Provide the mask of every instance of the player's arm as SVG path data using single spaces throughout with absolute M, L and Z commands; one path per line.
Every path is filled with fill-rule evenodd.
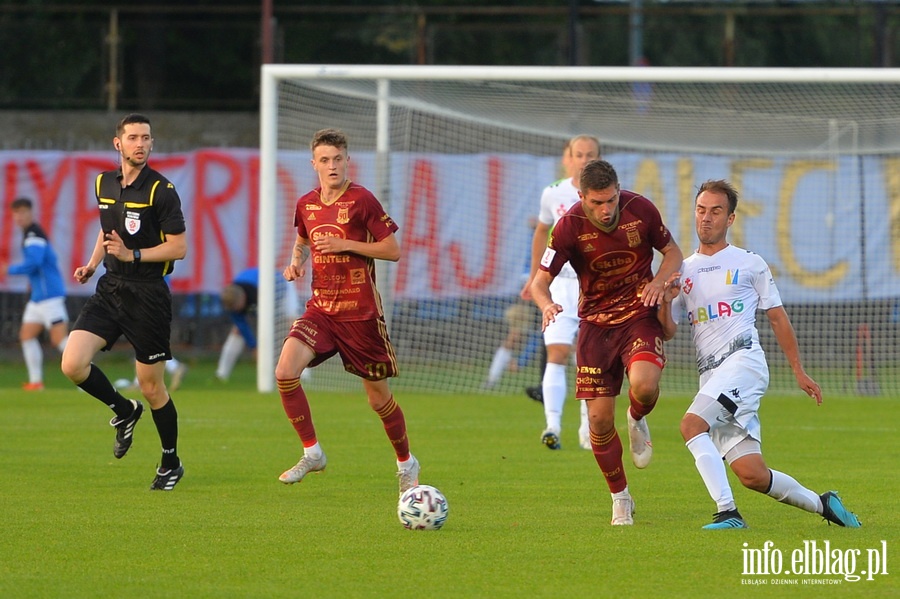
M 556 315 L 563 311 L 563 307 L 553 301 L 550 291 L 550 285 L 554 277 L 548 271 L 539 269 L 535 274 L 532 280 L 530 290 L 534 302 L 541 311 L 542 319 L 542 331 L 544 331 L 550 322 L 554 322 Z
M 655 277 L 643 289 L 641 295 L 644 306 L 656 306 L 661 303 L 666 287 L 666 282 L 680 269 L 683 262 L 683 254 L 676 242 L 671 237 L 667 244 L 660 251 L 663 255 L 663 259 Z
M 665 291 L 661 302 L 658 307 L 657 313 L 657 317 L 662 326 L 664 335 L 664 341 L 669 341 L 674 337 L 677 331 L 677 324 L 673 317 L 673 301 L 678 297 L 681 288 L 680 279 L 680 273 L 675 273 L 665 282 Z
M 90 279 L 105 256 L 104 235 L 102 227 L 98 233 L 96 242 L 90 258 L 87 264 L 76 268 L 73 276 L 80 284 L 84 284 Z
M 183 259 L 187 252 L 187 240 L 185 232 L 174 234 L 167 234 L 164 241 L 157 246 L 144 248 L 127 248 L 117 231 L 113 229 L 110 233 L 104 235 L 103 245 L 107 253 L 126 263 L 135 261 L 134 251 L 139 249 L 141 254 L 141 262 L 166 262 Z
M 380 241 L 366 242 L 327 236 L 315 241 L 315 247 L 320 253 L 327 254 L 347 252 L 354 253 L 366 257 L 397 262 L 401 255 L 400 246 L 394 234 L 390 233 Z
M 822 398 L 820 386 L 805 372 L 801 360 L 798 342 L 793 327 L 786 311 L 782 305 L 770 309 L 766 312 L 777 341 L 788 361 L 800 388 L 810 396 L 816 399 L 817 404 L 821 404 Z
M 47 242 L 37 238 L 34 242 L 26 244 L 23 250 L 23 261 L 17 264 L 12 264 L 7 266 L 7 270 L 8 274 L 19 275 L 28 275 L 39 271 L 43 263 L 47 248 Z
M 550 229 L 550 225 L 538 221 L 535 227 L 534 233 L 532 241 L 530 267 L 529 276 L 522 289 L 519 295 L 525 300 L 529 300 L 533 299 L 531 293 L 531 283 L 539 269 L 540 260 L 546 248 L 547 240 Z
M 296 238 L 292 253 L 291 262 L 285 269 L 282 274 L 287 281 L 293 281 L 304 276 L 305 270 L 304 266 L 310 255 L 311 250 L 309 239 L 303 237 L 298 234 Z

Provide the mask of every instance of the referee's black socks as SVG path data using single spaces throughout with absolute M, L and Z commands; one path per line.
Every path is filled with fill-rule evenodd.
M 78 384 L 80 388 L 112 409 L 119 418 L 126 418 L 132 414 L 134 410 L 134 404 L 119 393 L 112 384 L 107 377 L 97 366 L 92 363 L 88 377 L 82 383 Z
M 180 462 L 176 450 L 178 434 L 178 430 L 177 411 L 173 401 L 170 397 L 168 402 L 160 408 L 151 410 L 152 416 L 158 432 L 162 448 L 162 456 L 160 466 L 161 470 L 168 470 L 178 468 Z

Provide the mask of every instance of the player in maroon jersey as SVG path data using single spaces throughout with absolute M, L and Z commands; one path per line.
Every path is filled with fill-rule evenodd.
M 622 458 L 622 445 L 615 427 L 615 400 L 626 374 L 630 384 L 628 422 L 632 460 L 638 468 L 646 468 L 652 455 L 652 446 L 645 416 L 654 408 L 659 395 L 659 383 L 665 362 L 662 328 L 656 316 L 657 306 L 661 303 L 668 278 L 681 267 L 683 256 L 656 208 L 646 197 L 620 188 L 616 171 L 607 161 L 596 160 L 587 164 L 582 171 L 579 195 L 581 199 L 556 223 L 531 288 L 533 298 L 542 312 L 543 326 L 554 321 L 563 308 L 552 300 L 550 283 L 567 261 L 578 275 L 580 289 L 577 357 L 576 399 L 588 402 L 591 445 L 596 460 L 607 481 L 613 500 L 612 525 L 633 525 L 634 503 L 628 489 Z M 651 268 L 655 249 L 664 255 L 655 278 Z
M 388 378 L 399 374 L 394 349 L 389 338 L 375 279 L 375 259 L 398 261 L 400 249 L 394 234 L 398 228 L 371 192 L 346 178 L 349 159 L 347 138 L 340 130 L 324 129 L 315 134 L 311 143 L 312 164 L 321 185 L 297 200 L 294 222 L 298 232 L 290 264 L 284 270 L 284 278 L 291 281 L 303 276 L 307 259 L 312 258 L 312 296 L 303 315 L 294 323 L 282 349 L 275 374 L 284 409 L 302 442 L 305 453 L 298 463 L 278 478 L 287 485 L 301 481 L 307 473 L 325 470 L 326 459 L 318 442 L 311 417 L 309 403 L 299 380 L 303 371 L 339 354 L 347 371 L 360 377 L 371 407 L 381 419 L 397 458 L 400 493 L 418 483 L 419 463 L 410 452 L 404 416 L 389 387 Z

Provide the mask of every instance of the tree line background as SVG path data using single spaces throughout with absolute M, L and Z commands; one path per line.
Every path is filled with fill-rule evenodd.
M 107 0 L 59 2 L 36 0 L 1 0 L 0 5 L 0 109 L 116 109 L 126 106 L 140 109 L 255 111 L 258 105 L 263 0 L 183 0 L 177 3 L 126 3 Z M 630 47 L 635 24 L 632 1 L 559 0 L 417 1 L 340 0 L 334 4 L 304 1 L 272 0 L 272 59 L 279 63 L 480 65 L 562 65 L 621 66 L 636 62 Z M 798 2 L 641 0 L 640 20 L 641 54 L 644 63 L 659 66 L 828 67 L 889 67 L 900 63 L 900 2 L 865 0 L 834 2 Z

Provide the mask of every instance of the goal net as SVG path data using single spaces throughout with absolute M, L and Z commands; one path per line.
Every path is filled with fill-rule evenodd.
M 900 325 L 900 102 L 900 74 L 896 70 L 410 67 L 266 65 L 262 72 L 260 268 L 281 271 L 288 262 L 295 231 L 291 226 L 296 198 L 317 185 L 307 146 L 315 130 L 338 127 L 350 136 L 351 178 L 372 190 L 398 224 L 403 256 L 399 263 L 379 263 L 378 278 L 402 372 L 392 386 L 455 393 L 480 393 L 496 350 L 506 342 L 511 356 L 496 389 L 512 392 L 540 383 L 541 342 L 537 309 L 517 299 L 524 280 L 541 189 L 561 177 L 560 158 L 566 140 L 581 133 L 600 138 L 604 157 L 616 167 L 623 188 L 642 193 L 654 202 L 686 255 L 696 247 L 692 209 L 697 186 L 707 178 L 731 180 L 743 196 L 729 241 L 760 254 L 770 265 L 798 335 L 805 366 L 829 394 L 898 393 L 898 329 Z M 283 333 L 268 325 L 275 291 L 261 280 L 260 311 L 259 389 L 274 389 L 273 370 Z M 666 345 L 669 362 L 663 379 L 667 391 L 696 391 L 695 355 L 686 329 Z M 773 390 L 792 391 L 797 387 L 763 313 L 757 323 L 770 363 Z M 315 369 L 309 383 L 313 388 L 354 389 L 359 385 L 336 358 Z M 506 337 L 511 326 L 524 332 L 514 343 Z

